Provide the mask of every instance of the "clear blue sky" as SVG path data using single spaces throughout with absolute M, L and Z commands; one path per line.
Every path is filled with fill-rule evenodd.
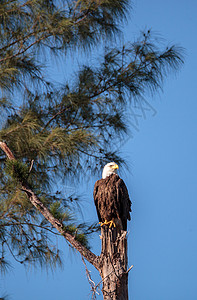
M 150 28 L 159 33 L 171 43 L 177 43 L 186 49 L 186 55 L 185 64 L 178 74 L 170 76 L 164 85 L 164 92 L 157 95 L 152 99 L 147 98 L 158 112 L 154 117 L 147 113 L 147 120 L 139 119 L 139 129 L 121 150 L 124 155 L 130 163 L 130 172 L 124 169 L 121 175 L 127 184 L 133 204 L 132 220 L 129 224 L 129 265 L 133 264 L 134 266 L 129 275 L 129 290 L 130 300 L 197 300 L 197 155 L 197 97 L 196 92 L 197 82 L 196 78 L 197 60 L 197 40 L 196 36 L 197 26 L 197 0 L 182 1 L 178 0 L 167 0 L 163 1 L 153 0 L 134 0 L 131 19 L 125 29 L 125 41 L 130 40 L 145 28 Z M 7 293 L 14 300 L 83 300 L 90 299 L 90 288 L 85 275 L 84 267 L 79 256 L 71 253 L 64 241 L 58 241 L 64 254 L 64 270 L 57 269 L 53 274 L 39 270 L 24 270 L 22 266 L 18 265 L 7 275 L 0 278 L 0 296 Z M 86 217 L 90 220 L 96 220 L 96 214 L 93 203 L 92 194 L 94 182 L 99 178 L 94 178 L 92 182 L 84 185 L 85 201 L 83 205 L 86 211 Z M 99 253 L 100 245 L 100 237 L 95 237 L 92 241 L 93 251 Z M 100 279 L 97 273 L 92 269 L 92 278 L 98 283 Z M 102 299 L 101 295 L 98 299 Z

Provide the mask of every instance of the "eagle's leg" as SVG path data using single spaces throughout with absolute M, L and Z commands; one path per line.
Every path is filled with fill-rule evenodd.
M 105 220 L 105 222 L 99 222 L 100 226 L 102 227 L 104 225 L 109 225 L 109 228 L 113 227 L 112 226 L 116 227 L 116 225 L 113 219 L 109 221 Z

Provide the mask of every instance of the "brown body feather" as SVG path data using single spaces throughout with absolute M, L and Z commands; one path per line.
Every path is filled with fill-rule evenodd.
M 98 216 L 100 222 L 104 222 L 105 220 L 109 221 L 113 219 L 117 219 L 121 221 L 123 230 L 127 230 L 127 220 L 130 220 L 131 202 L 129 197 L 127 188 L 123 180 L 116 174 L 112 174 L 104 179 L 99 179 L 101 180 L 96 181 L 94 188 L 94 200 Z

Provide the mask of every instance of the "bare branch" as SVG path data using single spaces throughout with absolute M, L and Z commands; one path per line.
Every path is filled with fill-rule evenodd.
M 29 173 L 30 173 L 33 167 L 34 160 L 31 160 L 31 165 L 30 166 Z
M 133 267 L 133 265 L 131 265 L 131 267 L 124 273 L 129 273 L 129 272 Z
M 5 153 L 8 159 L 12 160 L 16 159 L 15 158 L 13 154 L 9 148 L 8 147 L 6 143 L 4 142 L 0 142 L 0 147 Z
M 94 300 L 96 300 L 96 294 L 99 295 L 99 293 L 97 291 L 98 285 L 96 285 L 94 281 L 93 281 L 91 277 L 90 272 L 88 269 L 83 257 L 82 255 L 82 261 L 85 267 L 86 273 L 86 275 L 90 284 L 92 293 L 92 297 L 90 297 Z

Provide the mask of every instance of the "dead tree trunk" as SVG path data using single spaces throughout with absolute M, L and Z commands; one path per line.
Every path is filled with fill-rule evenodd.
M 99 269 L 103 284 L 102 293 L 103 291 L 103 300 L 128 300 L 128 275 L 127 266 L 128 262 L 127 255 L 127 240 L 126 236 L 127 232 L 116 228 L 110 228 L 105 225 L 105 228 L 101 228 L 102 249 L 100 259 L 100 267 Z

